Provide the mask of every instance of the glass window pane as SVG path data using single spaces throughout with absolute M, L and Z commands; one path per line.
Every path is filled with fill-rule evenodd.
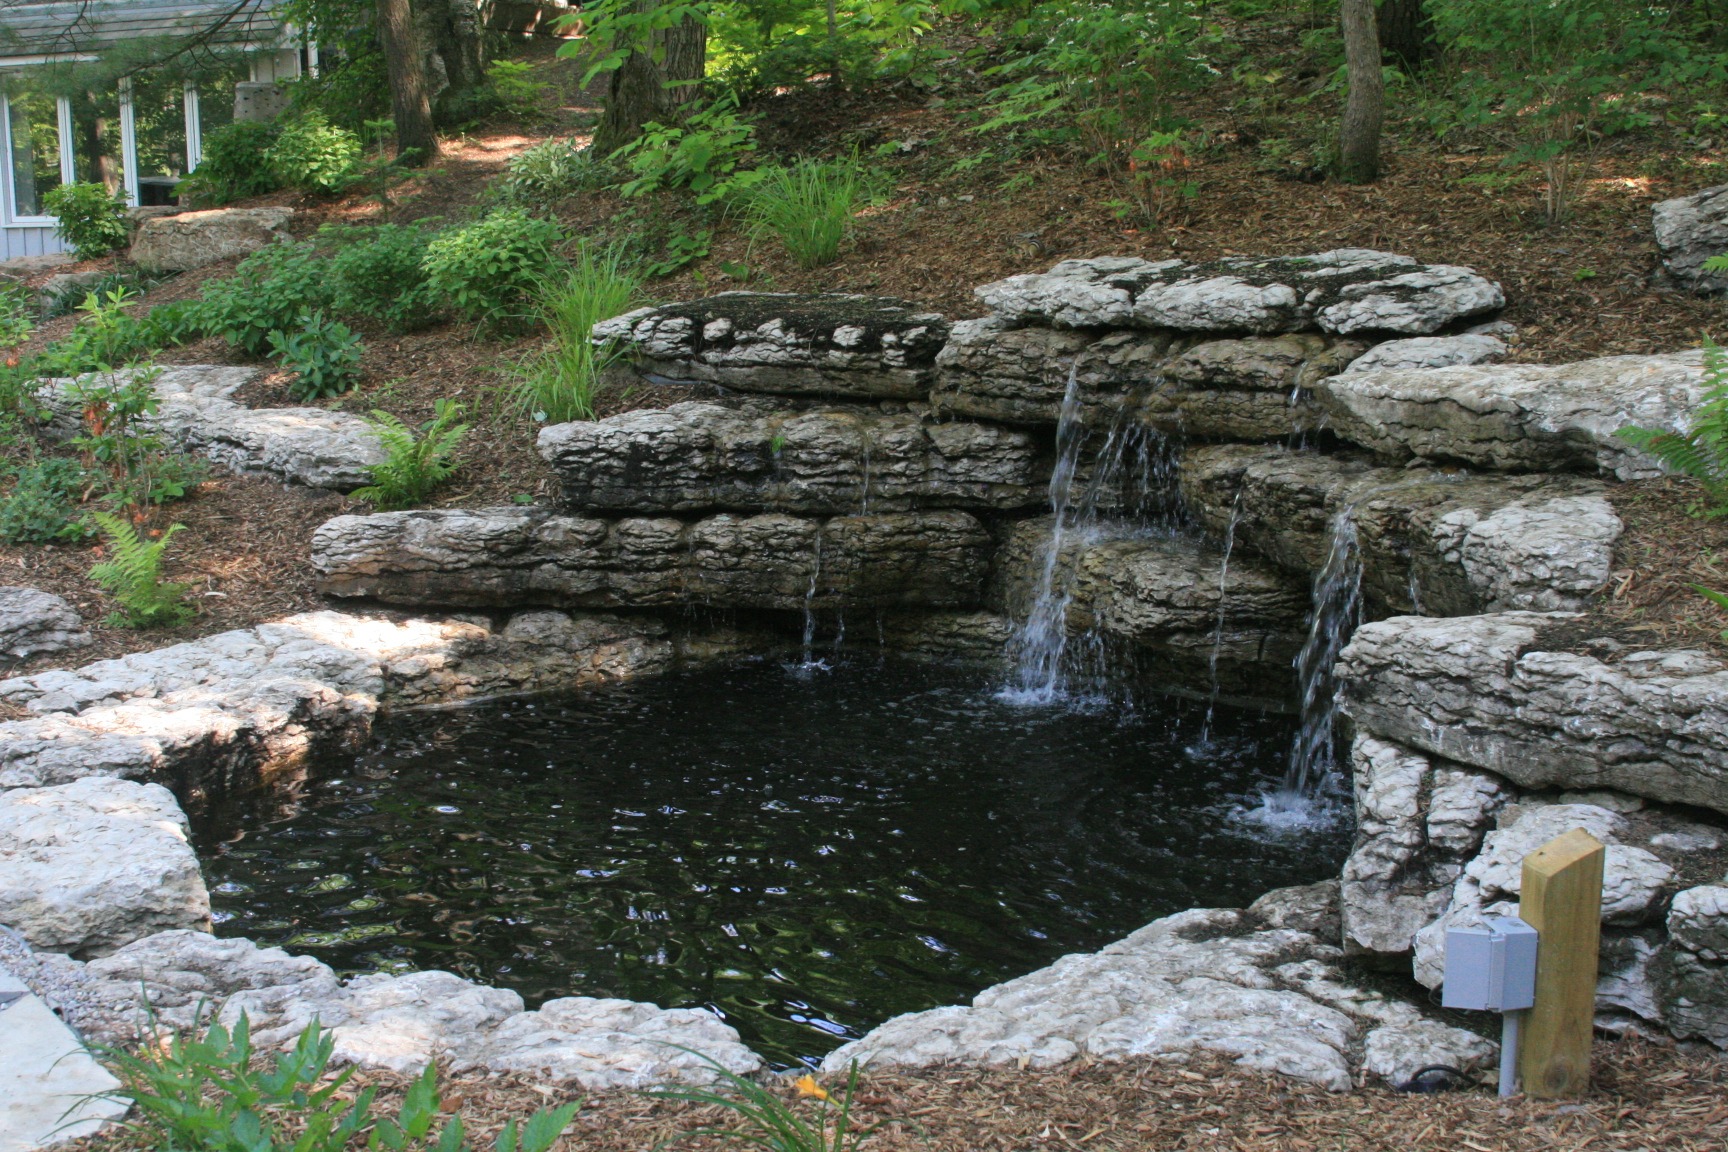
M 76 178 L 82 182 L 101 182 L 112 192 L 121 188 L 123 181 L 123 154 L 121 141 L 118 94 L 116 90 L 83 92 L 72 97 L 74 166 Z
M 14 213 L 21 217 L 45 215 L 41 197 L 61 183 L 60 146 L 56 100 L 48 94 L 12 92 L 9 99 Z
M 178 78 L 166 79 L 152 77 L 146 73 L 134 77 L 132 83 L 132 104 L 137 146 L 140 204 L 158 205 L 175 203 L 174 186 L 186 173 L 186 145 L 183 83 Z

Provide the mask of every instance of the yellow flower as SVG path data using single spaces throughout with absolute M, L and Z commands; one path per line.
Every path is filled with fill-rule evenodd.
M 825 1101 L 830 1099 L 829 1093 L 819 1085 L 812 1075 L 807 1074 L 796 1080 L 794 1086 L 801 1097 L 810 1097 Z

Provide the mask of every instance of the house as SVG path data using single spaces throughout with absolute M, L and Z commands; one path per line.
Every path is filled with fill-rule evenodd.
M 277 83 L 317 69 L 316 47 L 297 38 L 276 12 L 281 0 L 26 0 L 0 8 L 0 260 L 65 251 L 68 246 L 55 235 L 55 219 L 43 211 L 43 196 L 57 185 L 78 181 L 103 181 L 132 205 L 174 204 L 174 184 L 199 163 L 202 135 L 237 118 L 265 118 L 282 103 Z M 175 56 L 182 64 L 196 58 L 197 68 L 146 67 L 110 80 L 114 72 L 77 66 L 117 60 L 144 45 L 196 47 Z

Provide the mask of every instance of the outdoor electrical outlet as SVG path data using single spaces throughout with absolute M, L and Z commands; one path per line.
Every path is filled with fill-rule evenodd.
M 1514 1095 L 1518 1052 L 1518 1032 L 1523 1011 L 1534 1005 L 1538 940 L 1537 931 L 1518 917 L 1488 917 L 1481 927 L 1450 928 L 1446 935 L 1442 1006 L 1455 1009 L 1498 1011 L 1503 1013 L 1499 1095 Z

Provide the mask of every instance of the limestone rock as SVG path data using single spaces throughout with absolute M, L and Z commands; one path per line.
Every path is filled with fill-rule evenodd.
M 335 1061 L 411 1074 L 420 1072 L 428 1063 L 467 1048 L 482 1034 L 524 1009 L 521 997 L 512 991 L 476 985 L 450 973 L 433 970 L 394 976 L 378 974 L 357 977 L 344 988 L 339 1017 L 332 1029 Z
M 1342 336 L 1364 331 L 1426 336 L 1462 318 L 1500 309 L 1505 301 L 1499 286 L 1462 267 L 1421 265 L 1407 257 L 1361 249 L 1340 249 L 1302 257 L 1230 258 L 1197 264 L 1173 260 L 1154 263 L 1128 256 L 1062 261 L 1046 273 L 1013 276 L 975 290 L 991 312 L 1015 326 L 1039 324 L 1065 328 L 1143 327 L 1196 332 L 1277 333 L 1316 327 Z
M 1004 661 L 1008 646 L 1016 630 L 1015 621 L 994 612 L 937 611 L 893 614 L 883 619 L 881 635 L 884 645 L 896 655 L 916 659 L 945 659 L 956 658 L 997 663 Z
M 555 1083 L 574 1083 L 586 1090 L 636 1089 L 675 1081 L 705 1083 L 718 1079 L 718 1073 L 703 1056 L 740 1076 L 760 1070 L 763 1061 L 740 1042 L 737 1031 L 708 1012 L 690 1009 L 661 1009 L 654 1005 L 617 999 L 572 997 L 548 1000 L 536 1011 L 518 1013 L 505 1020 L 482 1041 L 461 1055 L 453 1068 L 458 1073 L 472 1070 L 523 1075 Z
M 1163 684 L 1187 684 L 1200 693 L 1208 692 L 1214 667 L 1222 694 L 1247 699 L 1276 697 L 1287 680 L 1292 659 L 1302 643 L 1310 594 L 1300 581 L 1270 570 L 1237 552 L 1226 567 L 1221 553 L 1196 541 L 1132 535 L 1122 538 L 1087 535 L 1070 537 L 1057 561 L 1060 586 L 1070 594 L 1065 614 L 1070 635 L 1088 634 L 1129 646 L 1156 666 Z M 1000 554 L 990 597 L 992 607 L 1013 619 L 1026 619 L 1046 563 L 1052 524 L 1047 516 L 1018 524 Z
M 295 210 L 282 207 L 230 208 L 183 212 L 143 220 L 136 229 L 129 252 L 130 260 L 151 272 L 185 271 L 258 250 L 269 244 L 291 240 L 287 226 Z
M 1662 464 L 1614 434 L 1629 425 L 1684 432 L 1703 397 L 1701 352 L 1693 351 L 1662 355 L 1609 357 L 1561 365 L 1504 364 L 1349 372 L 1317 382 L 1314 395 L 1329 414 L 1328 427 L 1337 435 L 1389 457 L 1459 462 L 1500 471 L 1582 470 L 1630 480 L 1662 475 Z
M 1341 705 L 1361 731 L 1500 775 L 1524 787 L 1606 788 L 1659 801 L 1690 804 L 1728 813 L 1728 665 L 1699 652 L 1631 653 L 1609 664 L 1590 656 L 1541 650 L 1543 626 L 1573 619 L 1562 614 L 1506 613 L 1438 620 L 1403 616 L 1361 627 L 1343 652 L 1338 667 Z
M 1672 943 L 1671 970 L 1665 1005 L 1667 1025 L 1679 1037 L 1705 1039 L 1728 1050 L 1728 887 L 1717 885 L 1691 888 L 1676 895 L 1670 908 L 1667 925 Z
M 1350 373 L 1379 369 L 1410 370 L 1496 362 L 1505 358 L 1509 349 L 1504 341 L 1492 334 L 1467 334 L 1437 337 L 1414 337 L 1377 344 L 1348 364 L 1344 371 Z
M 1597 481 L 1580 477 L 1475 475 L 1377 467 L 1358 457 L 1243 445 L 1190 447 L 1184 454 L 1180 482 L 1185 504 L 1214 535 L 1232 534 L 1238 544 L 1302 576 L 1325 565 L 1339 515 L 1348 510 L 1355 527 L 1365 595 L 1373 615 L 1416 612 L 1449 616 L 1508 609 L 1552 610 L 1581 608 L 1608 579 L 1614 545 L 1624 529 Z
M 1653 208 L 1653 227 L 1664 265 L 1680 284 L 1698 293 L 1713 293 L 1728 289 L 1728 274 L 1703 272 L 1702 265 L 1708 259 L 1728 252 L 1728 185 L 1719 185 L 1691 195 L 1657 203 Z
M 1680 948 L 1696 954 L 1703 961 L 1728 965 L 1728 886 L 1715 885 L 1690 888 L 1678 893 L 1673 900 L 1667 917 L 1667 927 L 1671 940 Z
M 53 787 L 0 792 L 0 922 L 16 928 L 36 948 L 99 956 L 164 928 L 209 926 L 209 897 L 188 837 L 186 820 L 170 792 L 158 785 L 94 778 Z
M 663 410 L 638 410 L 598 421 L 554 425 L 539 433 L 539 452 L 562 479 L 565 503 L 574 510 L 641 514 L 719 509 L 830 514 L 903 511 L 937 507 L 1017 508 L 1045 500 L 1039 447 L 1027 434 L 989 425 L 966 422 L 932 423 L 910 414 L 890 414 L 865 408 L 780 411 L 722 406 L 714 403 L 682 403 Z
M 935 356 L 948 336 L 948 322 L 941 316 L 917 311 L 903 300 L 840 294 L 785 294 L 729 292 L 694 301 L 642 309 L 598 323 L 592 333 L 597 346 L 616 342 L 646 374 L 711 383 L 739 391 L 794 395 L 916 399 L 928 391 Z
M 62 598 L 28 587 L 0 586 L 0 662 L 21 661 L 37 655 L 88 645 L 90 638 L 78 613 Z
M 1499 1045 L 1474 1033 L 1430 1020 L 1418 1020 L 1378 1027 L 1369 1032 L 1365 1040 L 1364 1069 L 1400 1089 L 1422 1068 L 1432 1066 L 1450 1067 L 1466 1074 L 1494 1065 L 1498 1059 Z
M 0 993 L 8 1002 L 0 1035 L 0 1148 L 7 1152 L 24 1152 L 94 1136 L 112 1122 L 124 1118 L 131 1102 L 116 1095 L 121 1083 L 86 1050 L 42 1000 L 31 994 L 20 982 L 0 971 Z
M 413 512 L 336 517 L 315 532 L 311 556 L 326 594 L 371 597 L 395 603 L 479 606 L 536 603 L 574 606 L 651 607 L 687 603 L 771 609 L 831 608 L 852 605 L 954 607 L 976 604 L 988 563 L 988 537 L 975 517 L 956 511 L 847 516 L 821 521 L 771 513 L 753 516 L 718 515 L 691 523 L 668 518 L 610 521 L 558 515 L 542 509 L 516 507 L 445 512 Z
M 1340 935 L 1339 885 L 1337 881 L 1324 881 L 1313 884 L 1274 889 L 1260 897 L 1247 908 L 1249 915 L 1268 927 L 1306 932 L 1324 941 L 1335 941 Z

